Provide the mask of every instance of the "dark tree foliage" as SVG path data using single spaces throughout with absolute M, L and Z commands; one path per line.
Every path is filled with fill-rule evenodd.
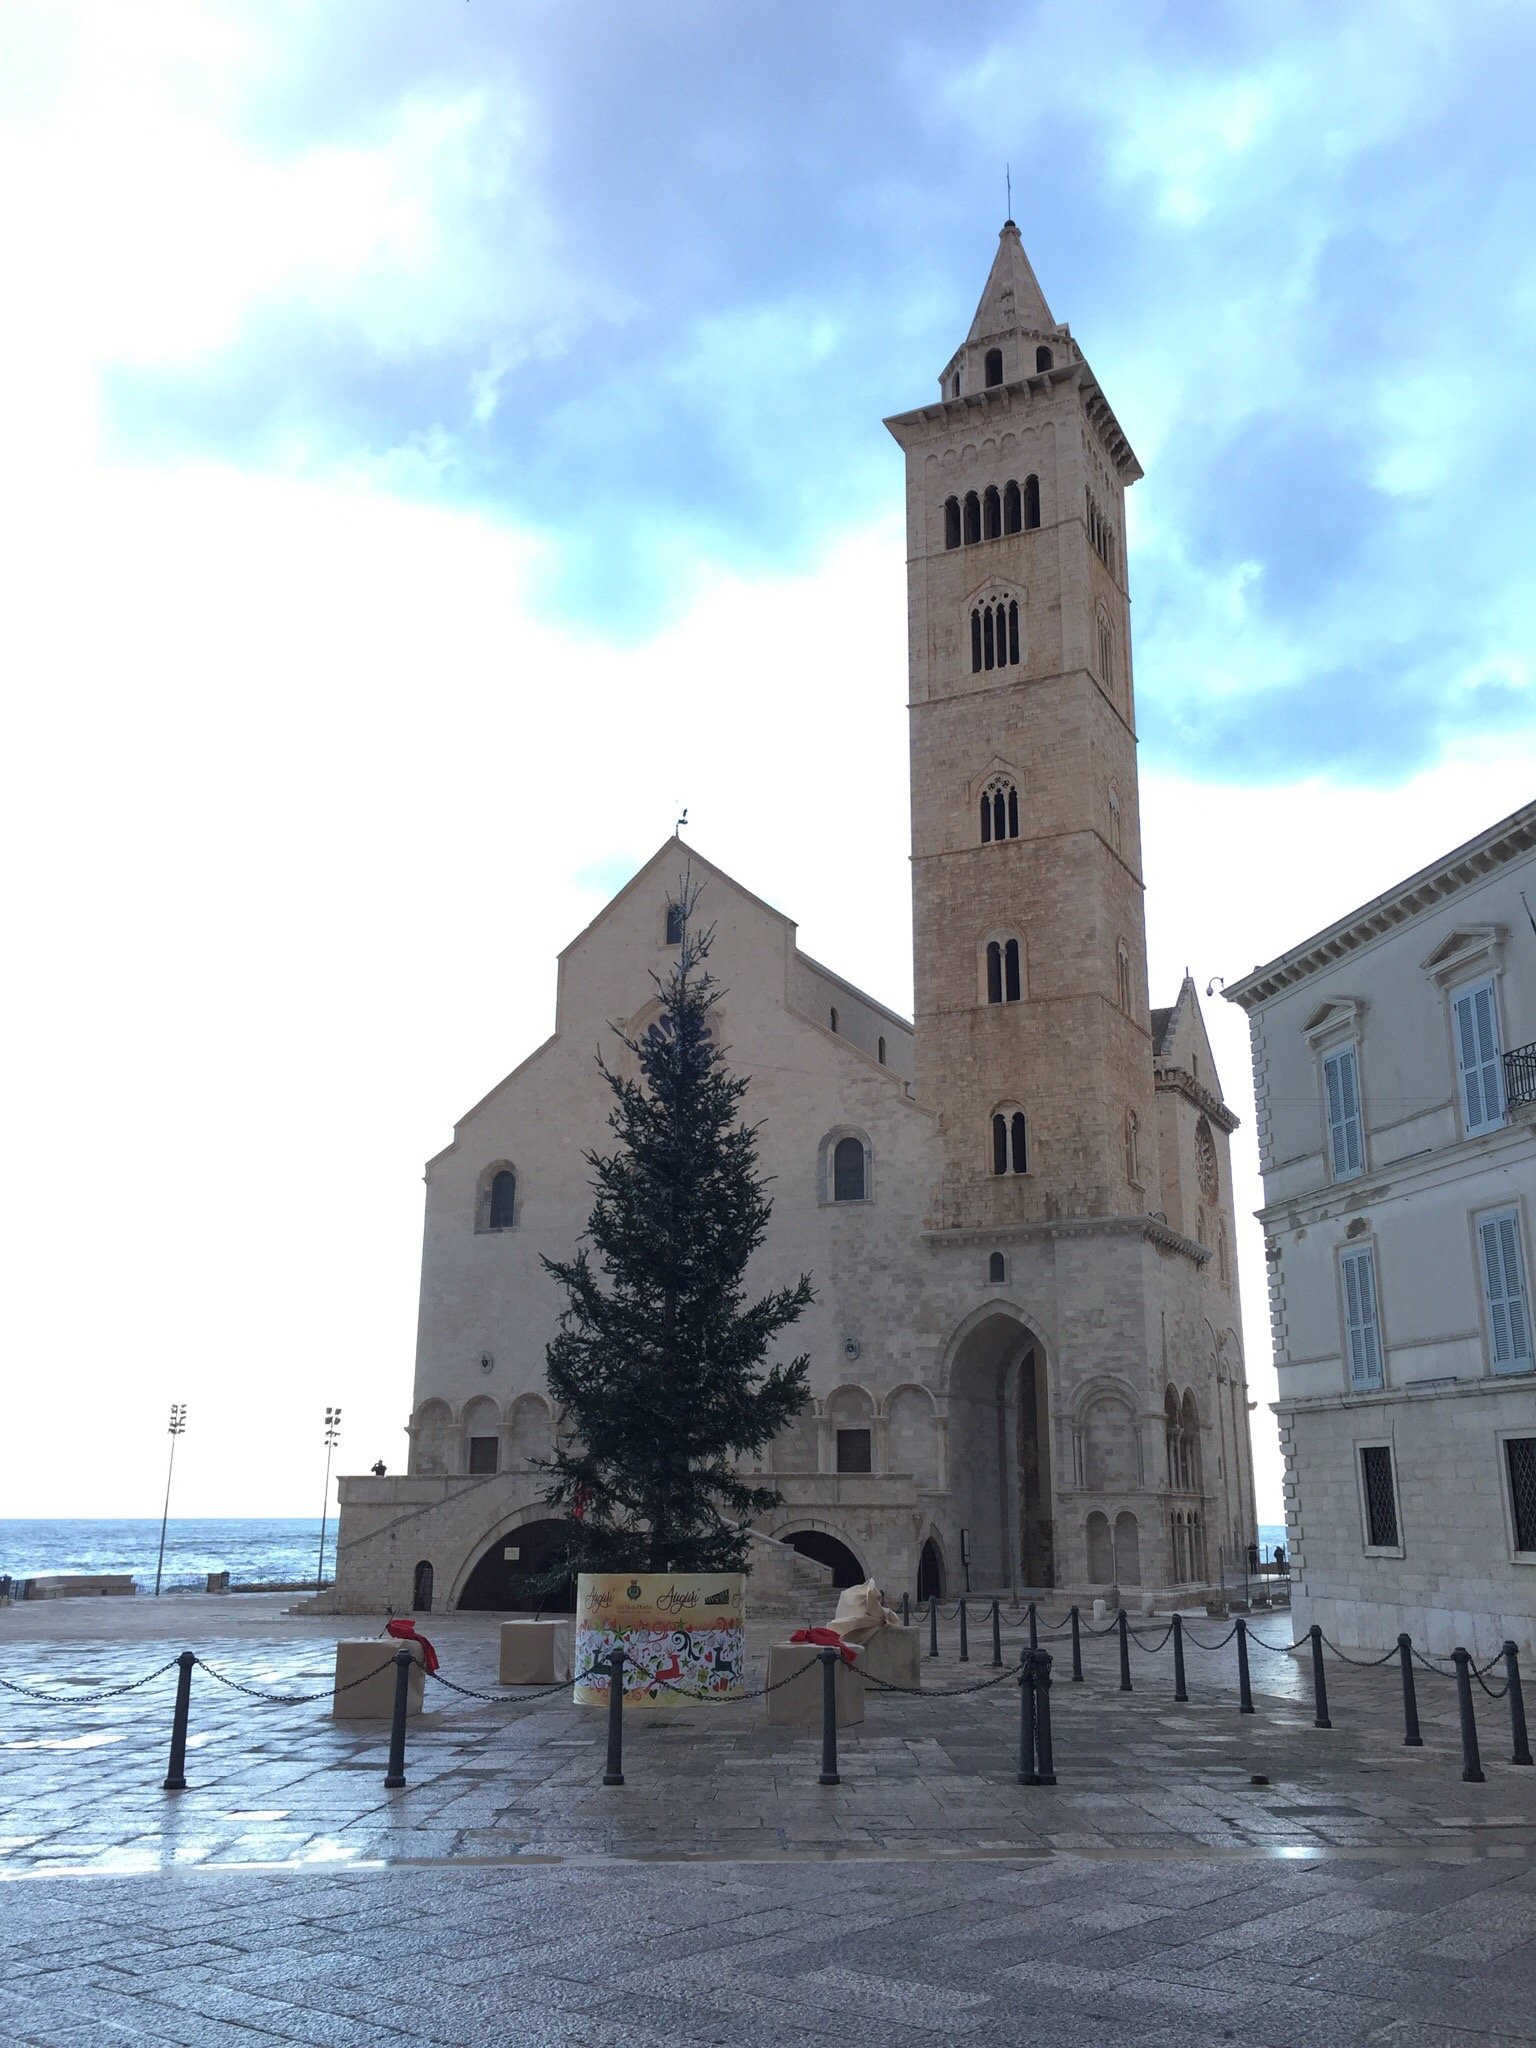
M 704 967 L 713 932 L 693 927 L 694 886 L 682 890 L 682 942 L 673 972 L 658 983 L 661 1016 L 637 1039 L 613 1027 L 639 1068 L 638 1081 L 597 1062 L 614 1099 L 608 1122 L 617 1143 L 612 1153 L 588 1153 L 594 1198 L 584 1245 L 571 1260 L 542 1262 L 567 1293 L 558 1333 L 547 1351 L 549 1386 L 566 1422 L 550 1465 L 550 1500 L 570 1517 L 572 1570 L 712 1571 L 742 1569 L 750 1546 L 744 1524 L 780 1502 L 776 1490 L 742 1481 L 735 1468 L 740 1456 L 760 1452 L 808 1400 L 807 1357 L 764 1367 L 771 1345 L 814 1299 L 809 1278 L 748 1303 L 743 1282 L 748 1262 L 765 1237 L 771 1205 L 757 1162 L 757 1129 L 738 1118 L 748 1080 L 728 1073 L 710 1022 L 721 993 Z

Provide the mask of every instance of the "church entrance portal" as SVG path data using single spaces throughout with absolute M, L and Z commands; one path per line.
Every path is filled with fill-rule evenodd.
M 971 1584 L 980 1591 L 1010 1586 L 1049 1587 L 1055 1583 L 1047 1384 L 1044 1350 L 1028 1327 L 1009 1314 L 991 1314 L 967 1332 L 958 1345 L 949 1377 L 949 1454 L 954 1517 L 968 1538 Z
M 787 1534 L 781 1539 L 801 1554 L 831 1568 L 834 1588 L 840 1589 L 862 1584 L 867 1576 L 854 1553 L 843 1543 L 825 1532 L 817 1530 L 802 1530 Z
M 565 1522 L 543 1519 L 505 1532 L 489 1545 L 472 1570 L 457 1603 L 460 1609 L 487 1611 L 574 1613 L 574 1581 L 568 1574 L 549 1591 L 541 1590 L 535 1582 L 567 1555 L 568 1531 Z

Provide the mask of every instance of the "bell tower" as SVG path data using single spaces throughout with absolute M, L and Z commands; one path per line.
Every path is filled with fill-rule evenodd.
M 928 1220 L 931 1229 L 982 1232 L 1067 1219 L 1143 1215 L 1159 1206 L 1152 1054 L 1147 988 L 1123 493 L 1143 473 L 1070 329 L 1053 318 L 1012 220 L 1007 221 L 970 332 L 943 371 L 936 401 L 885 422 L 906 455 L 917 1095 L 939 1115 L 940 1173 Z

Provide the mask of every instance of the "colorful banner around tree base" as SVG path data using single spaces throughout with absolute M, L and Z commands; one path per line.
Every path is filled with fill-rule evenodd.
M 661 1707 L 739 1698 L 744 1684 L 744 1575 L 737 1573 L 701 1574 L 579 1574 L 576 1606 L 575 1671 L 596 1674 L 575 1685 L 576 1704 L 608 1705 L 608 1660 L 616 1648 L 625 1650 L 624 1706 Z

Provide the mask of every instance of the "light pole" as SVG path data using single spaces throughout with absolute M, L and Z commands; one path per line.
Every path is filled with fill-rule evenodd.
M 185 1403 L 177 1404 L 170 1405 L 168 1433 L 171 1440 L 167 1476 L 167 1481 L 157 1564 L 155 1591 L 156 1597 L 160 1595 L 169 1506 L 176 1440 L 185 1431 L 187 1408 Z
M 325 1411 L 324 1438 L 326 1449 L 325 1477 L 322 1504 L 322 1518 L 317 1573 L 316 1592 L 323 1589 L 323 1564 L 328 1507 L 329 1481 L 333 1451 L 338 1441 L 341 1421 L 341 1411 L 338 1407 L 327 1407 Z

